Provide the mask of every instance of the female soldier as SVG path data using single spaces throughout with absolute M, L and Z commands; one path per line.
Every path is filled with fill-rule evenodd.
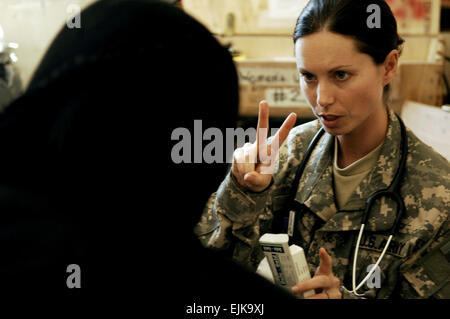
M 229 251 L 236 261 L 255 269 L 263 256 L 258 244 L 261 234 L 281 230 L 283 212 L 295 211 L 293 242 L 304 248 L 310 270 L 315 274 L 313 278 L 293 287 L 292 292 L 298 294 L 313 288 L 317 293 L 310 298 L 336 298 L 362 296 L 374 298 L 400 297 L 405 298 L 450 298 L 450 261 L 449 226 L 450 174 L 448 161 L 422 142 L 408 129 L 404 130 L 402 122 L 386 104 L 388 85 L 395 75 L 403 41 L 397 34 L 396 22 L 387 4 L 380 0 L 310 0 L 298 19 L 294 34 L 295 52 L 302 91 L 318 120 L 294 128 L 295 114 L 289 115 L 277 134 L 267 142 L 261 136 L 268 126 L 268 106 L 265 101 L 260 104 L 257 142 L 235 150 L 232 170 L 209 201 L 203 217 L 196 230 L 210 247 Z M 380 15 L 380 25 L 371 29 L 367 22 L 371 4 L 377 5 Z M 368 268 L 376 264 L 380 256 L 378 283 L 367 284 Z M 278 154 L 278 170 L 271 172 L 264 169 L 273 164 Z M 310 148 L 308 146 L 321 128 L 325 131 Z M 388 188 L 393 192 L 374 198 L 376 192 Z M 366 208 L 368 212 L 366 221 L 361 220 Z M 273 146 L 274 140 L 282 146 L 278 150 Z M 394 237 L 389 237 L 391 229 Z

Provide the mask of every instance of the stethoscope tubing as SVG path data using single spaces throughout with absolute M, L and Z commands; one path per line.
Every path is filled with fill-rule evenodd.
M 364 294 L 360 294 L 357 292 L 363 285 L 365 283 L 369 280 L 378 267 L 386 252 L 388 248 L 394 235 L 390 234 L 388 240 L 384 248 L 375 265 L 371 269 L 364 279 L 363 279 L 356 288 L 356 272 L 357 258 L 360 245 L 360 241 L 362 237 L 363 231 L 365 227 L 365 224 L 362 224 L 360 230 L 357 241 L 354 254 L 352 274 L 352 291 L 346 290 L 353 294 L 357 296 L 364 296 Z

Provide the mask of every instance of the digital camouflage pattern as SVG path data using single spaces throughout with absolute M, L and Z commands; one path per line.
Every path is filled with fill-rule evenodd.
M 381 287 L 369 289 L 365 283 L 359 292 L 366 291 L 365 298 L 450 298 L 450 245 L 449 241 L 450 179 L 450 166 L 448 161 L 419 139 L 407 128 L 408 149 L 407 166 L 400 192 L 406 207 L 406 214 L 401 220 L 398 232 L 394 236 L 389 248 L 380 264 L 381 274 Z M 297 244 L 304 248 L 312 276 L 319 264 L 319 248 L 324 247 L 333 259 L 333 271 L 344 286 L 351 290 L 353 257 L 356 240 L 361 224 L 361 219 L 367 198 L 376 191 L 389 186 L 399 165 L 401 136 L 399 123 L 393 111 L 389 111 L 389 122 L 387 134 L 376 165 L 363 180 L 353 193 L 345 207 L 339 208 L 335 202 L 332 179 L 334 136 L 324 134 L 312 153 L 301 179 L 296 198 L 300 208 L 296 226 L 300 235 Z M 258 244 L 259 237 L 271 230 L 271 222 L 275 213 L 283 209 L 297 168 L 310 141 L 321 126 L 317 120 L 293 128 L 280 150 L 278 171 L 273 175 L 273 184 L 262 193 L 253 193 L 242 188 L 230 173 L 209 200 L 196 231 L 203 243 L 210 248 L 229 252 L 235 261 L 254 270 L 264 256 Z M 397 210 L 393 201 L 384 197 L 375 203 L 369 216 L 360 245 L 357 268 L 357 284 L 368 274 L 367 267 L 376 262 L 388 239 L 388 233 L 395 221 Z M 353 296 L 344 292 L 344 298 Z

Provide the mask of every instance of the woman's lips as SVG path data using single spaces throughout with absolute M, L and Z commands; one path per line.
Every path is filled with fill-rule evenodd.
M 331 128 L 336 126 L 342 117 L 343 116 L 335 115 L 327 115 L 321 114 L 323 115 L 320 115 L 321 122 L 327 127 Z

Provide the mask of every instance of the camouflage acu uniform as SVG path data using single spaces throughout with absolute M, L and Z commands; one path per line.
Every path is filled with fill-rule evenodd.
M 369 289 L 365 283 L 363 287 L 368 298 L 450 298 L 450 242 L 449 238 L 450 166 L 448 161 L 418 139 L 411 131 L 407 129 L 408 151 L 406 172 L 401 187 L 401 194 L 406 207 L 406 215 L 401 218 L 398 232 L 394 236 L 387 252 L 380 264 L 381 276 L 381 287 Z M 376 164 L 352 194 L 344 209 L 338 209 L 334 196 L 332 181 L 333 145 L 334 137 L 326 133 L 322 137 L 312 153 L 303 173 L 296 195 L 296 200 L 301 208 L 296 226 L 301 238 L 297 244 L 304 248 L 312 275 L 319 264 L 318 249 L 323 246 L 333 259 L 333 272 L 347 288 L 351 289 L 352 263 L 356 240 L 360 228 L 362 214 L 367 198 L 376 191 L 389 186 L 399 165 L 400 153 L 400 125 L 394 113 L 390 111 L 387 135 Z M 270 232 L 274 213 L 283 208 L 298 166 L 309 143 L 320 127 L 320 123 L 316 120 L 292 129 L 287 139 L 280 149 L 279 169 L 273 176 L 273 184 L 262 193 L 253 193 L 242 188 L 230 173 L 210 199 L 196 231 L 206 246 L 215 249 L 229 251 L 235 261 L 255 270 L 263 255 L 257 241 L 263 233 Z M 371 211 L 360 245 L 357 268 L 357 284 L 368 274 L 367 267 L 376 262 L 388 239 L 387 235 L 394 223 L 397 211 L 393 201 L 384 197 L 377 201 Z M 344 292 L 344 298 L 353 296 Z

